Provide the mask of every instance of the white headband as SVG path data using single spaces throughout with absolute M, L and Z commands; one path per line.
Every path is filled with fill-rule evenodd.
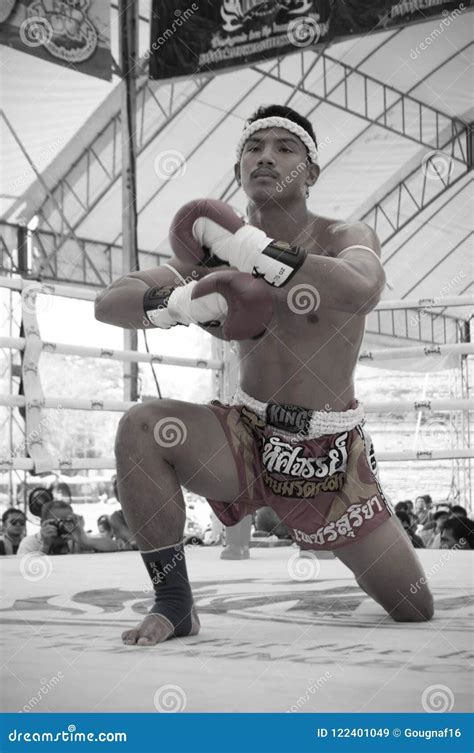
M 245 143 L 251 135 L 260 130 L 275 127 L 283 128 L 295 134 L 303 143 L 308 151 L 310 161 L 314 164 L 318 164 L 318 151 L 315 143 L 306 130 L 296 123 L 284 117 L 273 116 L 257 120 L 253 122 L 244 129 L 237 146 L 236 158 L 237 162 L 240 162 L 241 157 Z

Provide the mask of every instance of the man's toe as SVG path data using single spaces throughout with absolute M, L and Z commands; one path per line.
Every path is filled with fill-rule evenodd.
M 124 631 L 122 634 L 122 642 L 128 645 L 136 643 L 138 634 L 138 630 L 134 629 L 132 630 Z

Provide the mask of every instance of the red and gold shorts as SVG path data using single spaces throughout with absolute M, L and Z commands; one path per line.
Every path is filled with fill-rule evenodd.
M 359 418 L 362 412 L 355 402 L 347 411 L 339 413 L 312 411 L 294 406 L 260 403 L 240 392 L 242 403 L 225 405 L 214 399 L 208 406 L 222 424 L 239 473 L 239 496 L 232 502 L 208 500 L 217 517 L 225 526 L 231 526 L 263 506 L 270 506 L 289 530 L 293 538 L 302 549 L 331 550 L 353 543 L 370 533 L 392 516 L 394 512 L 379 483 L 372 441 L 363 428 L 363 419 L 351 427 L 350 413 Z M 333 416 L 333 427 L 346 426 L 316 437 L 310 428 L 318 425 L 318 416 L 322 416 L 327 430 Z

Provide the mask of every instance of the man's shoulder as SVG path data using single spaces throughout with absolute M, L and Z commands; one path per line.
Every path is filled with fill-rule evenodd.
M 349 221 L 341 219 L 327 218 L 319 218 L 323 222 L 320 226 L 320 237 L 323 241 L 324 248 L 326 253 L 331 256 L 338 256 L 339 253 L 350 245 L 360 244 L 372 249 L 377 253 L 379 247 L 379 243 L 374 230 L 367 223 L 360 221 Z
M 316 255 L 337 256 L 344 247 L 354 243 L 362 243 L 362 239 L 366 241 L 367 245 L 371 244 L 373 232 L 371 228 L 365 223 L 357 221 L 349 222 L 347 220 L 321 216 L 313 216 L 313 220 L 310 232 L 313 242 L 308 250 L 311 253 Z
M 347 235 L 357 237 L 361 235 L 375 234 L 373 230 L 367 223 L 358 220 L 350 221 L 339 219 L 324 218 L 327 220 L 326 229 L 330 236 Z

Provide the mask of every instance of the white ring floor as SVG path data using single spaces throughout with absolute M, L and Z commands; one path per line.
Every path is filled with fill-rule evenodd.
M 289 576 L 288 562 L 297 552 L 296 548 L 252 549 L 250 561 L 220 561 L 220 547 L 194 548 L 187 552 L 187 564 L 202 625 L 199 636 L 173 640 L 152 648 L 122 645 L 120 631 L 137 623 L 150 605 L 151 595 L 148 577 L 138 552 L 57 556 L 40 563 L 48 569 L 24 577 L 20 571 L 21 557 L 2 557 L 1 639 L 3 671 L 2 711 L 65 712 L 157 712 L 157 694 L 171 685 L 178 689 L 182 710 L 190 712 L 422 712 L 433 687 L 443 685 L 447 706 L 439 710 L 471 711 L 471 680 L 469 660 L 472 655 L 472 552 L 421 551 L 421 557 L 435 597 L 436 615 L 430 623 L 395 623 L 359 589 L 348 569 L 334 558 L 321 560 L 317 580 L 295 581 Z

